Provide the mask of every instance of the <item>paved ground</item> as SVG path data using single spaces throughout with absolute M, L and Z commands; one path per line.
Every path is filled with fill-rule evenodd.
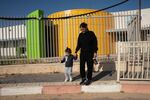
M 41 82 L 63 82 L 65 77 L 64 78 L 64 74 L 62 73 L 48 73 L 46 74 L 29 74 L 23 75 L 21 74 L 17 75 L 19 74 L 15 75 L 10 75 L 0 76 L 0 84 L 4 84 L 17 83 L 26 83 Z M 108 81 L 112 80 L 116 80 L 116 72 L 106 71 L 102 71 L 104 72 L 94 72 L 93 75 L 93 81 L 96 81 L 101 80 L 103 81 L 110 80 Z M 73 79 L 74 81 L 78 81 L 80 80 L 80 76 L 79 73 L 74 73 L 73 75 Z
M 0 97 L 0 100 L 150 100 L 150 95 L 148 94 L 135 94 L 119 93 L 104 93 L 106 94 L 102 93 L 104 94 L 100 93 L 102 94 L 71 94 L 55 95 L 30 95 L 14 96 L 9 96 L 5 97 L 7 96 Z

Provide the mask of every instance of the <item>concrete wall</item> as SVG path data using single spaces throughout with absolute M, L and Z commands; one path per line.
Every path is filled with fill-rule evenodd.
M 50 64 L 32 64 L 16 65 L 8 65 L 0 66 L 0 75 L 9 74 L 30 74 L 45 73 L 49 73 L 64 72 L 64 64 L 58 63 L 52 63 Z M 109 71 L 116 70 L 117 68 L 117 62 L 109 61 L 103 61 L 105 62 L 101 62 L 100 65 L 101 66 L 94 66 L 94 71 Z M 73 68 L 73 72 L 79 72 L 79 62 L 75 62 Z M 125 63 L 122 63 L 121 67 L 122 65 L 122 67 L 125 66 Z

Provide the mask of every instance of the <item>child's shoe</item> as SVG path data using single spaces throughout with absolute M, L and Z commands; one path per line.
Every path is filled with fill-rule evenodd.
M 67 82 L 68 80 L 69 79 L 65 79 L 64 82 Z
M 73 80 L 71 77 L 69 81 L 72 82 Z

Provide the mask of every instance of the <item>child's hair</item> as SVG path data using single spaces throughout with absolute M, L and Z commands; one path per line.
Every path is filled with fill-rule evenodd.
M 71 49 L 67 47 L 65 50 L 65 52 L 72 54 L 70 53 L 72 53 Z

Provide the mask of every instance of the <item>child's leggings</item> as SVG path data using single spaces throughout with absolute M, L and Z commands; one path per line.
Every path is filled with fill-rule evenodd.
M 72 67 L 65 67 L 65 78 L 69 80 L 72 79 Z

